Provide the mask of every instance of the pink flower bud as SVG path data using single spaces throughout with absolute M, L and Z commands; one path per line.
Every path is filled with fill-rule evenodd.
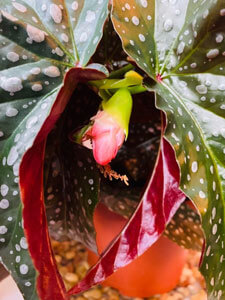
M 124 141 L 125 137 L 125 133 L 123 128 L 119 125 L 113 117 L 105 111 L 100 111 L 91 119 L 95 122 L 90 129 L 85 134 L 86 138 L 91 138 L 92 142 L 93 152 L 94 157 L 97 163 L 101 165 L 105 165 L 109 163 L 116 156 L 119 149 L 122 145 Z

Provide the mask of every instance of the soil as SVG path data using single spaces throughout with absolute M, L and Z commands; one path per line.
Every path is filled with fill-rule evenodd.
M 168 293 L 147 298 L 132 298 L 122 295 L 116 290 L 109 287 L 96 286 L 89 290 L 78 296 L 72 296 L 71 300 L 119 300 L 207 300 L 207 298 L 204 279 L 198 270 L 198 266 L 201 253 L 189 249 L 187 261 L 183 270 L 179 283 L 176 288 Z M 52 244 L 59 270 L 64 280 L 67 289 L 69 289 L 80 281 L 84 277 L 90 266 L 87 261 L 87 253 L 85 248 L 81 243 L 75 242 L 60 242 L 52 241 Z

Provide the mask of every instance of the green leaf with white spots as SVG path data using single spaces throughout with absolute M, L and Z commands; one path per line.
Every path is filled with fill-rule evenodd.
M 202 225 L 206 239 L 206 246 L 201 269 L 206 281 L 209 299 L 223 299 L 225 295 L 225 272 L 224 247 L 225 225 L 224 215 L 225 197 L 225 100 L 225 32 L 224 28 L 225 14 L 225 6 L 224 1 L 198 0 L 186 0 L 182 1 L 170 0 L 163 1 L 131 0 L 115 0 L 112 15 L 114 26 L 121 38 L 125 50 L 148 75 L 150 79 L 146 85 L 149 90 L 155 91 L 157 107 L 165 112 L 168 120 L 165 135 L 174 148 L 181 171 L 181 178 L 180 187 L 195 204 L 201 214 Z
M 87 124 L 92 116 L 96 114 L 100 103 L 100 98 L 92 91 L 84 85 L 79 85 L 72 96 L 64 112 L 53 130 L 49 135 L 47 142 L 45 157 L 45 171 L 44 169 L 45 182 L 44 186 L 46 209 L 50 232 L 51 236 L 57 240 L 78 240 L 97 253 L 93 221 L 93 213 L 98 200 L 100 178 L 98 169 L 91 150 L 86 148 L 71 141 L 68 137 L 75 130 Z
M 31 147 L 35 137 L 40 129 L 54 102 L 57 94 L 57 90 L 45 97 L 27 98 L 1 103 L 0 126 L 2 134 L 0 145 L 1 149 L 0 159 L 1 163 L 0 185 L 1 189 L 0 208 L 1 221 L 0 228 L 0 255 L 3 262 L 6 267 L 11 273 L 23 294 L 25 299 L 37 299 L 35 279 L 37 275 L 30 257 L 27 244 L 22 225 L 22 204 L 20 199 L 19 180 L 19 168 L 22 157 L 26 150 Z M 1 100 L 5 99 L 1 95 Z
M 30 300 L 38 300 L 36 281 L 38 273 L 30 256 L 23 226 L 21 196 L 19 170 L 22 159 L 37 139 L 37 135 L 44 126 L 56 101 L 59 90 L 62 97 L 61 107 L 53 117 L 52 124 L 57 119 L 69 99 L 79 77 L 65 76 L 66 72 L 74 66 L 85 66 L 93 54 L 102 35 L 102 30 L 108 11 L 108 0 L 54 1 L 20 0 L 16 1 L 2 0 L 0 4 L 0 162 L 1 166 L 0 181 L 0 254 L 1 260 L 16 281 L 25 299 Z M 96 67 L 92 65 L 92 69 L 85 78 L 95 79 L 94 75 Z M 44 140 L 51 128 L 47 128 L 42 137 Z M 55 292 L 60 284 L 55 281 L 56 285 Z M 63 79 L 67 80 L 63 89 Z M 54 293 L 53 287 L 48 293 Z M 39 166 L 34 166 L 35 171 Z M 76 76 L 76 70 L 72 70 Z M 51 297 L 58 300 L 56 296 Z
M 35 53 L 38 57 L 42 56 L 56 60 L 65 61 L 65 64 L 74 65 L 85 66 L 93 55 L 102 36 L 103 25 L 106 19 L 108 12 L 108 0 L 82 0 L 78 1 L 66 0 L 62 2 L 52 0 L 42 1 L 31 0 L 17 1 L 13 2 L 9 0 L 3 0 L 0 7 L 1 11 L 2 29 L 1 33 L 6 37 L 30 52 Z
M 196 211 L 189 207 L 190 206 L 185 201 L 179 208 L 173 218 L 167 226 L 166 230 L 164 231 L 164 235 L 171 239 L 171 240 L 175 242 L 182 247 L 187 249 L 191 249 L 201 251 L 203 245 L 204 239 L 201 222 L 199 215 Z
M 143 188 L 125 188 L 127 187 L 122 188 L 120 187 L 118 188 L 116 184 L 112 185 L 111 185 L 103 180 L 102 182 L 101 180 L 100 198 L 101 202 L 105 204 L 110 210 L 122 216 L 127 219 L 131 217 L 135 210 L 139 202 L 140 196 L 142 189 Z
M 63 240 L 67 239 L 80 241 L 87 247 L 97 253 L 97 249 L 95 241 L 95 234 L 93 222 L 93 214 L 95 206 L 98 202 L 99 184 L 99 173 L 91 151 L 86 148 L 68 141 L 69 142 L 61 144 L 61 149 L 55 150 L 54 156 L 51 152 L 51 159 L 47 158 L 51 164 L 51 167 L 49 171 L 49 177 L 46 186 L 46 209 L 49 222 L 50 235 L 57 240 Z
M 78 1 L 68 0 L 67 5 L 68 18 L 70 23 L 70 29 L 73 34 L 74 52 L 74 56 L 79 63 L 79 65 L 86 65 L 90 58 L 94 53 L 99 42 L 102 36 L 103 25 L 107 17 L 108 13 L 107 6 L 108 8 L 108 0 L 91 0 L 87 1 L 83 0 Z M 47 2 L 52 2 L 51 0 Z

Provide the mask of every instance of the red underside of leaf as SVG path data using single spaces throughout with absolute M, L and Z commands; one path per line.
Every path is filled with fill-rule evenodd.
M 41 300 L 65 300 L 69 298 L 66 293 L 65 287 L 58 271 L 51 247 L 45 211 L 43 192 L 43 171 L 45 144 L 47 136 L 60 116 L 69 100 L 78 81 L 82 81 L 95 79 L 101 79 L 105 77 L 102 73 L 94 70 L 76 69 L 71 69 L 67 74 L 65 78 L 65 83 L 60 91 L 50 114 L 43 125 L 31 148 L 26 153 L 23 158 L 20 168 L 20 182 L 21 196 L 24 206 L 23 211 L 24 229 L 27 239 L 30 253 L 34 263 L 35 267 L 39 273 L 37 281 L 37 289 Z
M 37 288 L 40 298 L 48 300 L 53 299 L 59 300 L 63 299 L 67 299 L 64 285 L 58 273 L 52 252 L 48 233 L 42 188 L 43 178 L 42 180 L 43 166 L 43 161 L 45 145 L 45 140 L 44 140 L 29 151 L 28 151 L 24 157 L 23 162 L 20 169 L 21 173 L 20 182 L 24 207 L 23 211 L 24 225 L 24 229 L 28 240 L 30 252 L 36 268 L 40 274 L 37 281 Z
M 93 285 L 100 283 L 119 268 L 128 264 L 134 259 L 141 255 L 145 251 L 157 240 L 164 230 L 166 225 L 171 219 L 180 205 L 184 201 L 185 196 L 179 189 L 179 183 L 180 177 L 179 172 L 179 168 L 176 161 L 174 151 L 173 149 L 166 139 L 162 138 L 160 151 L 154 172 L 140 203 L 136 211 L 125 227 L 122 232 L 108 247 L 102 254 L 98 262 L 91 269 L 84 279 L 68 292 L 69 295 L 76 294 L 88 289 Z
M 51 247 L 50 242 L 45 212 L 43 193 L 43 170 L 44 156 L 46 136 L 58 118 L 58 117 L 64 108 L 70 96 L 70 91 L 66 92 L 62 87 L 61 93 L 58 97 L 50 115 L 38 135 L 33 146 L 24 156 L 20 168 L 20 181 L 21 195 L 24 207 L 23 212 L 24 228 L 27 238 L 29 246 L 29 250 L 35 266 L 39 273 L 40 274 L 37 281 L 37 288 L 41 299 L 49 300 L 56 299 L 56 300 L 67 299 L 64 285 L 59 274 L 58 273 Z

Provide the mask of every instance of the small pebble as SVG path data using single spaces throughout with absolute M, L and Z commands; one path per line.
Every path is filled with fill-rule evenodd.
M 79 280 L 79 276 L 78 278 L 77 274 L 73 273 L 66 273 L 64 277 L 66 281 L 67 280 L 69 282 L 73 283 L 77 283 Z
M 177 293 L 178 291 L 181 295 L 185 296 L 188 296 L 190 292 L 189 291 L 187 288 L 182 287 L 178 287 L 177 289 Z
M 207 295 L 205 291 L 201 290 L 201 291 L 191 297 L 191 300 L 207 300 Z
M 86 299 L 101 299 L 102 293 L 99 289 L 92 289 L 88 291 L 83 294 Z
M 85 263 L 79 264 L 76 268 L 76 272 L 80 278 L 82 278 L 86 275 L 87 271 L 89 268 L 89 266 L 87 262 L 83 262 Z
M 60 264 L 62 260 L 62 257 L 58 255 L 55 255 L 55 259 L 58 264 Z
M 65 258 L 69 260 L 74 258 L 76 254 L 75 251 L 70 251 L 66 253 Z
M 63 277 L 68 271 L 67 267 L 63 266 L 60 266 L 59 269 L 59 271 L 62 275 Z
M 198 265 L 201 253 L 189 250 L 188 253 L 188 258 L 182 273 L 178 286 L 173 290 L 164 294 L 146 298 L 133 298 L 122 295 L 116 290 L 109 287 L 97 286 L 89 290 L 78 296 L 75 295 L 71 297 L 71 300 L 207 300 L 205 289 L 205 281 L 198 269 Z M 60 272 L 65 282 L 66 289 L 69 289 L 79 282 L 86 274 L 89 268 L 89 265 L 87 261 L 87 252 L 82 244 L 74 241 L 68 242 L 60 242 L 52 241 L 53 252 L 54 252 L 56 261 Z

